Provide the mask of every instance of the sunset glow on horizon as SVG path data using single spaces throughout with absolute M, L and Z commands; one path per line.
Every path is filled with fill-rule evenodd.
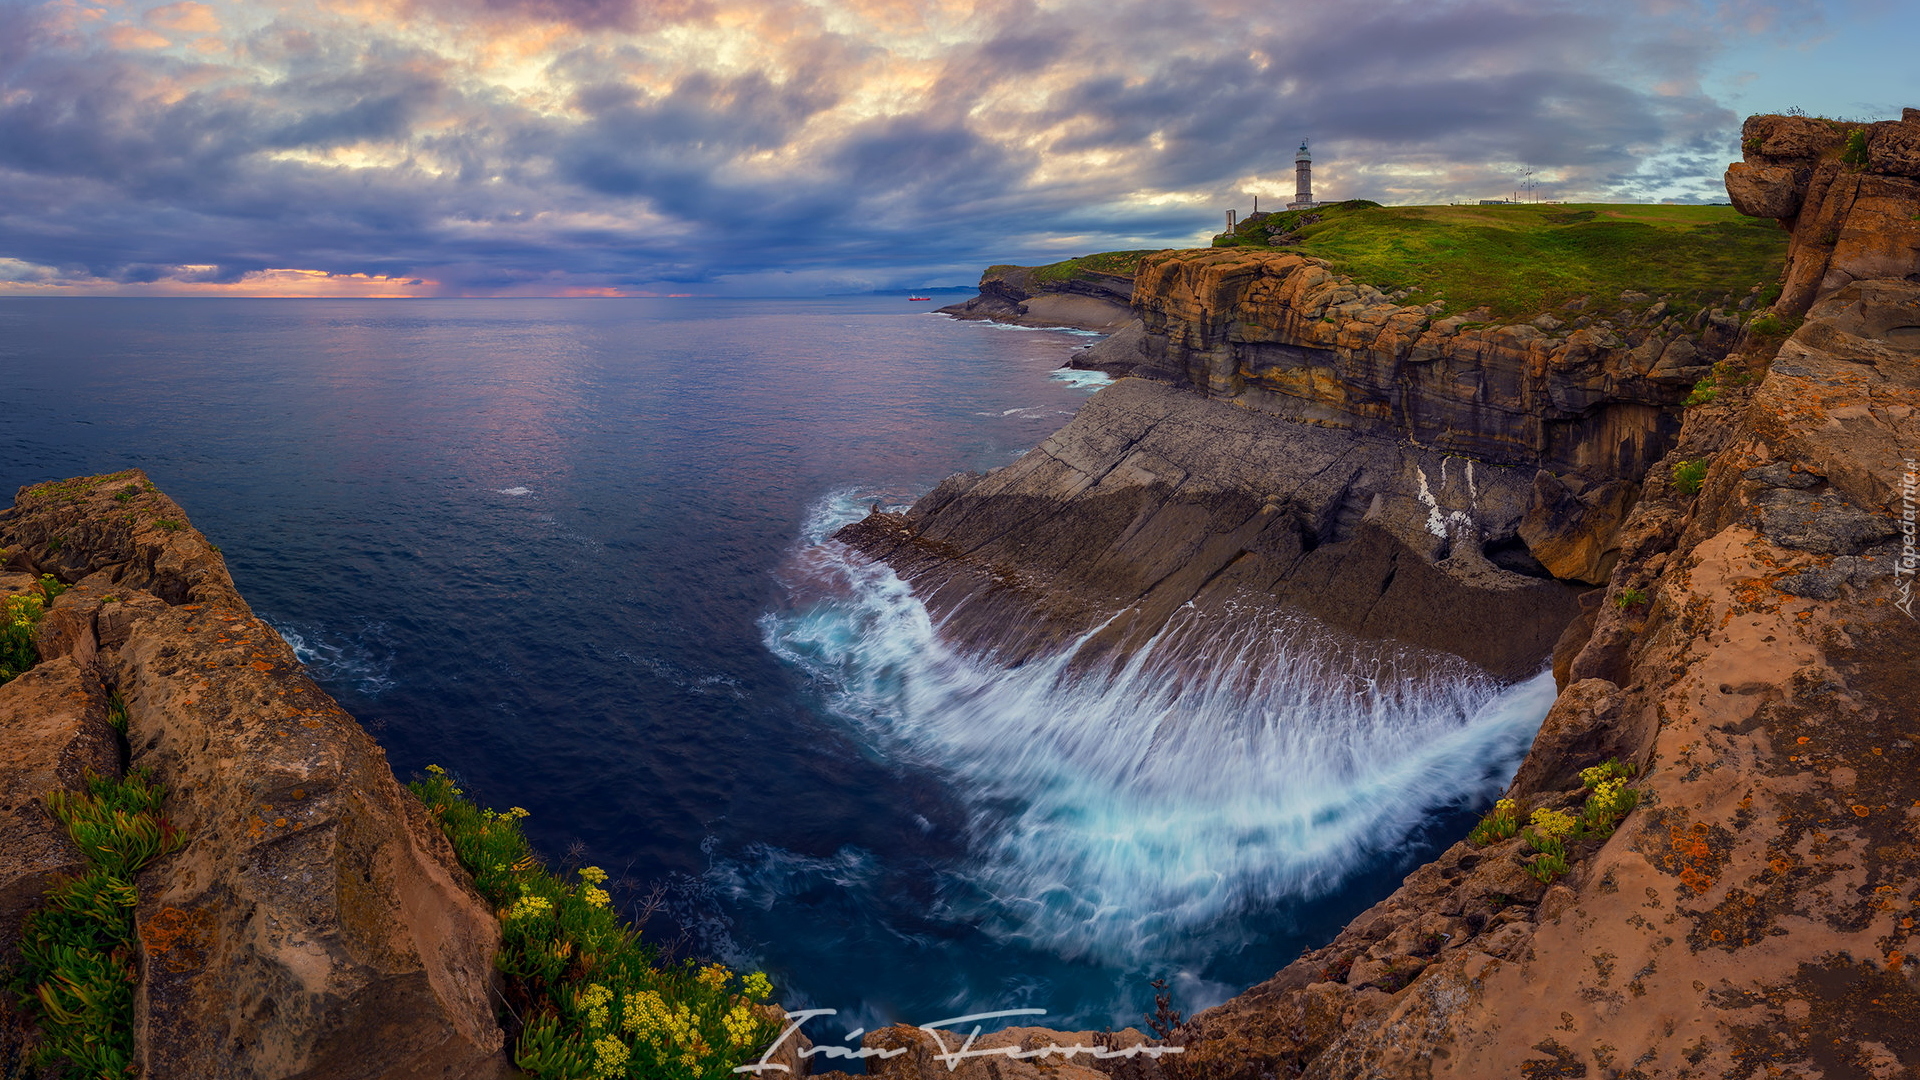
M 968 283 L 990 262 L 1050 260 L 1096 250 L 1205 244 L 1226 209 L 1287 200 L 1294 146 L 1311 136 L 1321 196 L 1424 204 L 1507 195 L 1531 165 L 1543 197 L 1595 201 L 1714 201 L 1744 113 L 1791 107 L 1877 119 L 1920 97 L 1899 64 L 1856 64 L 1879 81 L 1807 80 L 1807 93 L 1782 101 L 1777 67 L 1898 46 L 1915 14 L 1886 4 L 1644 1 L 1620 5 L 1475 0 L 1349 8 L 1226 0 L 1103 3 L 1014 0 L 662 0 L 323 0 L 319 5 L 219 0 L 0 0 L 0 295 L 523 296 L 797 295 Z

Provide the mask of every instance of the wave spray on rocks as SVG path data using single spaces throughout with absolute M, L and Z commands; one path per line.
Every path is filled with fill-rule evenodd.
M 941 778 L 970 809 L 969 853 L 954 914 L 994 935 L 1067 958 L 1124 966 L 1190 953 L 1209 926 L 1238 913 L 1331 891 L 1348 875 L 1393 853 L 1436 811 L 1492 797 L 1510 778 L 1555 695 L 1549 674 L 1504 687 L 1452 658 L 1340 636 L 1305 618 L 1264 610 L 1182 611 L 1147 645 L 1117 663 L 1074 666 L 1076 644 L 1011 669 L 946 647 L 928 611 L 890 568 L 824 537 L 865 510 L 866 502 L 844 492 L 820 505 L 785 576 L 792 607 L 762 620 L 768 647 L 812 676 L 830 706 L 876 754 Z

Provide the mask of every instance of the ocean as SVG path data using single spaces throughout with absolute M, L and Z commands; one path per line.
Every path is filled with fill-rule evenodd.
M 769 972 L 785 1004 L 839 1010 L 807 1031 L 830 1041 L 848 1029 L 1012 1008 L 1048 1010 L 1024 1021 L 1069 1029 L 1140 1026 L 1161 978 L 1187 1013 L 1223 1000 L 1318 945 L 1466 827 L 1511 775 L 1554 695 L 1549 677 L 1503 687 L 1464 671 L 1389 686 L 1316 650 L 1313 624 L 1275 614 L 1229 630 L 1187 627 L 1124 670 L 1076 677 L 1058 657 L 1007 670 L 949 651 L 908 587 L 826 537 L 873 506 L 901 508 L 950 473 L 1006 465 L 1066 422 L 1104 377 L 1061 369 L 1092 335 L 954 321 L 896 297 L 806 300 L 312 300 L 0 299 L 0 484 L 142 467 L 222 550 L 242 594 L 295 648 L 315 678 L 374 733 L 402 779 L 440 763 L 486 805 L 529 809 L 528 832 L 556 866 L 600 865 L 661 948 Z M 1179 650 L 1214 657 L 1199 678 L 1162 677 Z

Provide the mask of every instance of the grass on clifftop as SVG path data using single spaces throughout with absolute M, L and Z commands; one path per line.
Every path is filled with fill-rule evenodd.
M 89 1080 L 121 1080 L 133 1074 L 133 1005 L 138 973 L 134 944 L 135 875 L 146 863 L 179 847 L 183 839 L 160 814 L 163 790 L 146 771 L 136 770 L 123 779 L 87 775 L 85 792 L 58 791 L 47 797 L 48 812 L 61 823 L 90 865 L 86 873 L 59 878 L 46 895 L 44 905 L 26 918 L 21 929 L 20 961 L 10 980 L 26 1011 L 40 1027 L 41 1040 L 28 1057 L 34 1065 L 60 1068 L 59 1076 Z
M 1142 258 L 1163 249 L 1147 249 L 1098 253 L 1031 268 L 1005 264 L 988 267 L 983 276 L 983 280 L 998 276 L 1008 271 L 1028 269 L 1035 283 L 1055 283 L 1101 275 L 1110 275 L 1131 278 L 1137 270 Z
M 1620 299 L 1624 291 L 1668 298 L 1669 308 L 1685 316 L 1703 307 L 1733 305 L 1755 286 L 1776 282 L 1784 264 L 1787 236 L 1772 219 L 1748 218 L 1725 206 L 1601 204 L 1388 207 L 1358 201 L 1306 211 L 1288 211 L 1241 224 L 1234 235 L 1217 238 L 1214 245 L 1292 252 L 1324 259 L 1339 272 L 1387 291 L 1412 290 L 1403 302 L 1412 306 L 1442 299 L 1447 315 L 1485 308 L 1504 321 L 1560 310 L 1571 302 L 1585 300 L 1581 312 L 1599 317 L 1651 302 Z M 1276 228 L 1292 242 L 1272 246 L 1268 239 Z

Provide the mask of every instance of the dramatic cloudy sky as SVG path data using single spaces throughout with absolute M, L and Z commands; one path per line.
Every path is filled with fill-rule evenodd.
M 1547 198 L 1715 201 L 1745 113 L 1788 109 L 1878 120 L 1920 103 L 1920 5 L 1902 0 L 1426 0 L 662 0 L 0 0 L 0 293 L 219 293 L 365 295 L 781 294 L 968 282 L 989 262 L 1044 260 L 1096 250 L 1203 243 L 1227 208 L 1284 201 L 1299 139 L 1313 138 L 1318 195 L 1415 204 L 1506 195 L 1529 164 Z

